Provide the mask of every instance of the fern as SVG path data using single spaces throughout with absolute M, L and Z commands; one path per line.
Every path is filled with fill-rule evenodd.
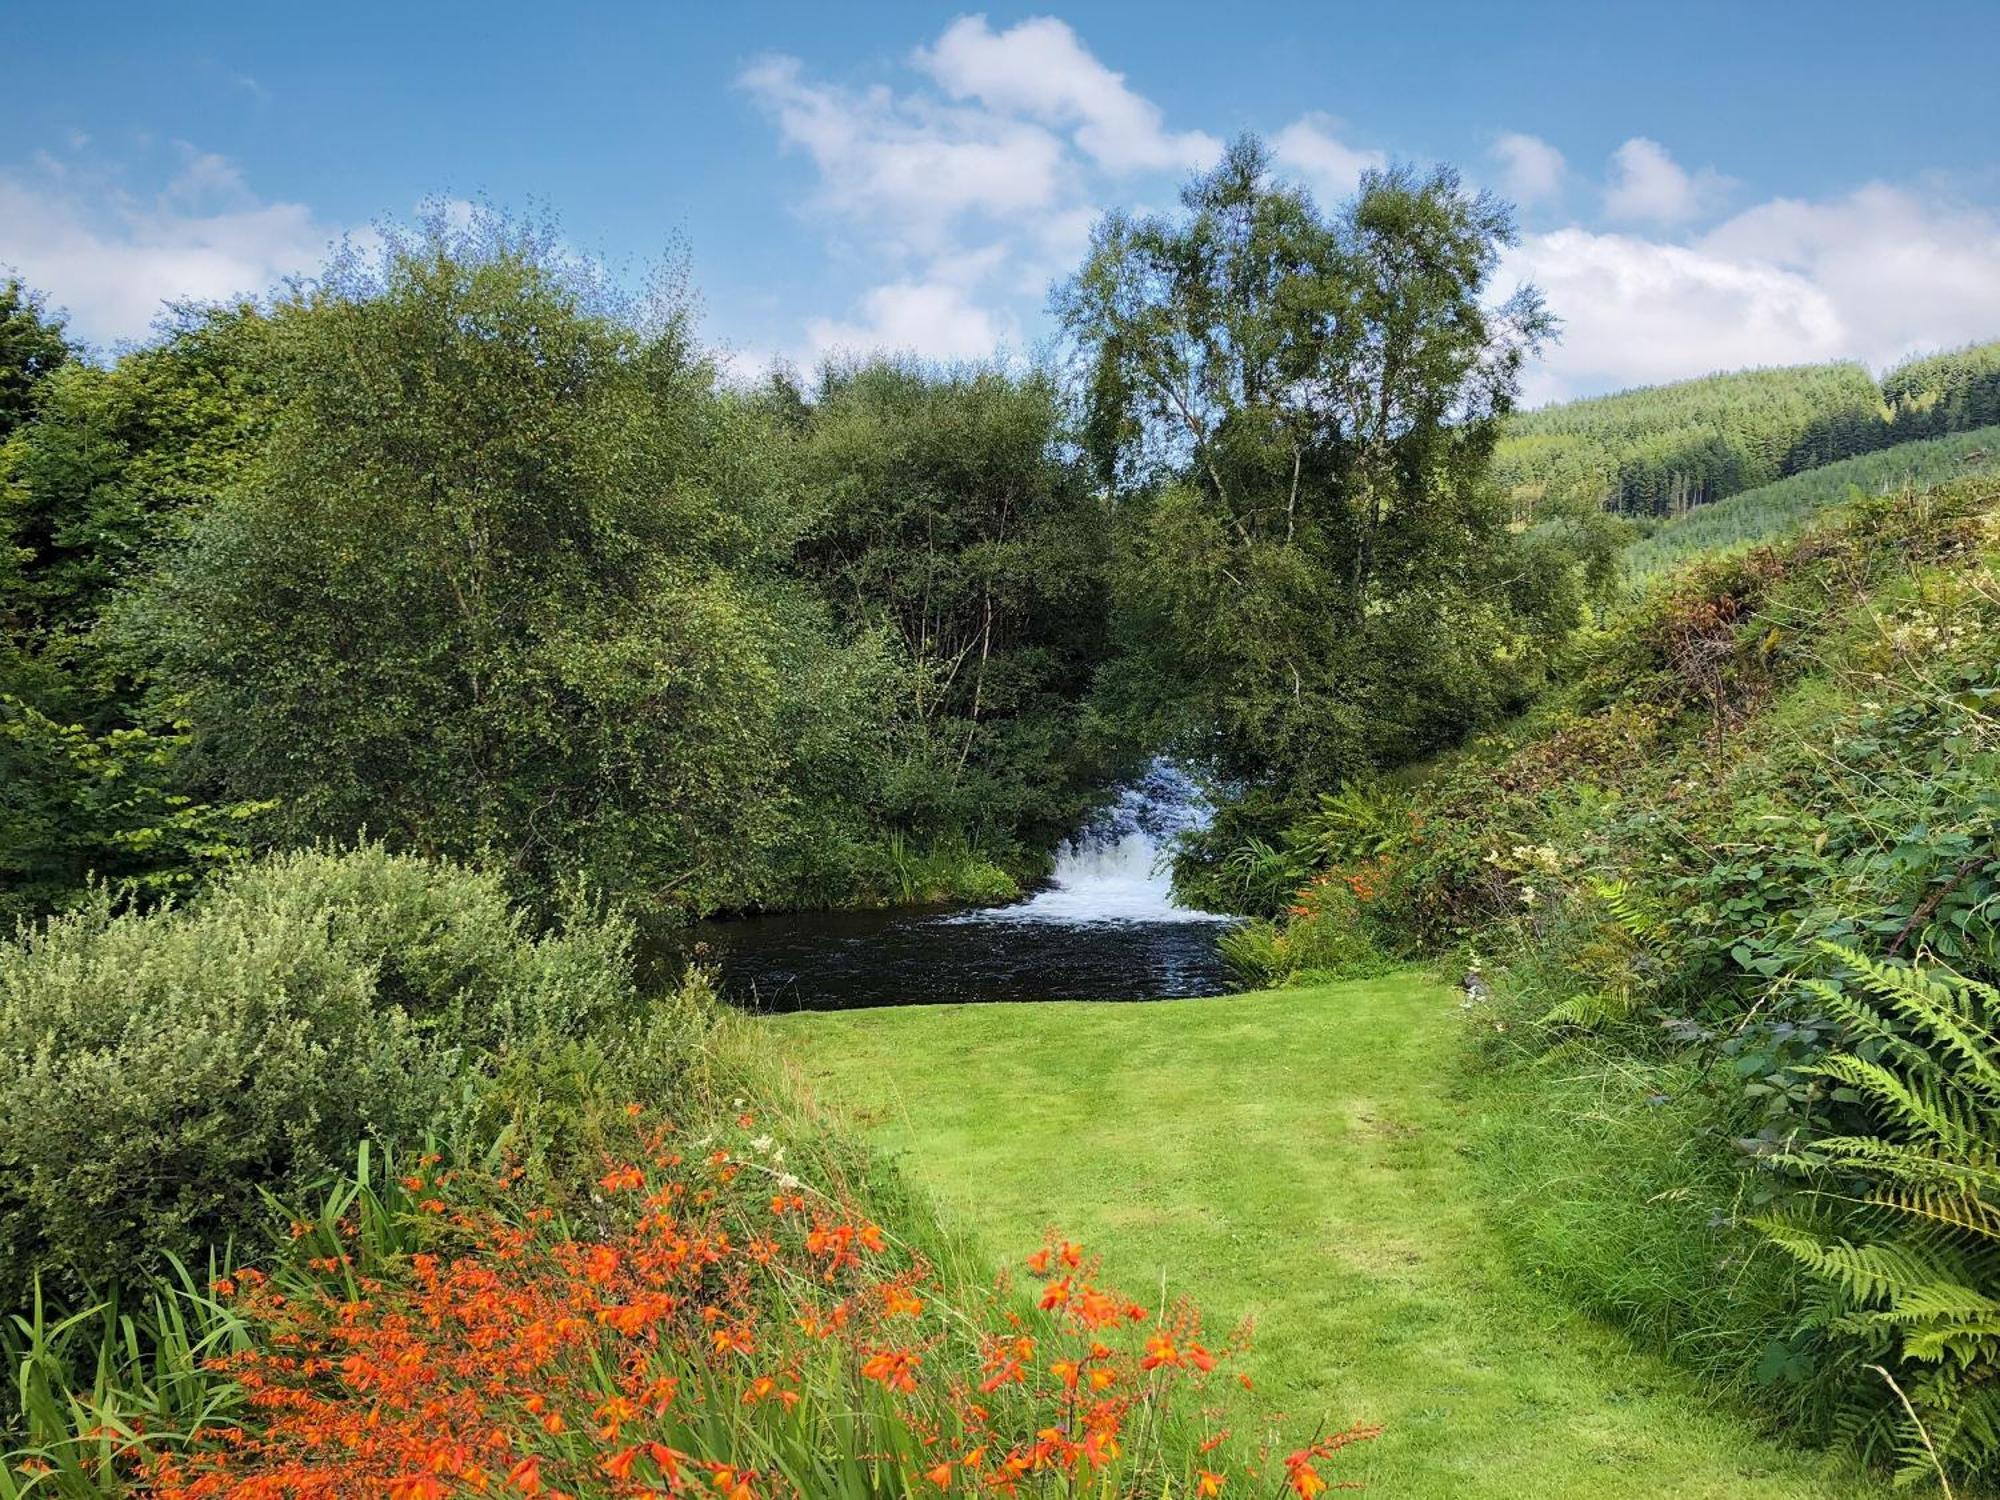
M 1905 1405 L 1887 1405 L 1871 1385 L 1844 1425 L 1866 1447 L 1892 1441 L 1904 1479 L 1923 1478 L 1937 1462 L 1988 1480 L 2000 1472 L 2000 1049 L 1991 1024 L 2000 1011 L 2000 989 L 1953 974 L 1880 962 L 1843 947 L 1822 945 L 1845 974 L 1810 986 L 1829 1014 L 1843 1024 L 1850 1050 L 1827 1058 L 1814 1071 L 1847 1092 L 1870 1128 L 1813 1140 L 1782 1159 L 1820 1183 L 1816 1215 L 1759 1221 L 1766 1238 L 1805 1268 L 1828 1292 L 1811 1321 L 1824 1334 L 1854 1343 L 1863 1361 L 1883 1360 L 1882 1372 Z

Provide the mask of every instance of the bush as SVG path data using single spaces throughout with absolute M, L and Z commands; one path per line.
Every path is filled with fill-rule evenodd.
M 257 1223 L 259 1189 L 293 1194 L 349 1162 L 358 1139 L 414 1141 L 447 1130 L 491 1135 L 544 1110 L 550 1068 L 588 1069 L 593 1049 L 660 1047 L 658 1040 L 604 1042 L 636 1017 L 628 925 L 573 904 L 566 924 L 534 935 L 506 899 L 498 876 L 389 854 L 376 846 L 348 853 L 302 852 L 228 873 L 189 905 L 143 914 L 115 909 L 107 893 L 0 948 L 0 1284 L 19 1307 L 38 1273 L 63 1297 L 185 1255 Z M 672 1060 L 653 1055 L 654 1076 Z

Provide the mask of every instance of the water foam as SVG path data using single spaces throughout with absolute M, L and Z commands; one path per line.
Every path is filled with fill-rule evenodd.
M 1210 810 L 1191 781 L 1168 762 L 1156 762 L 1139 782 L 1122 790 L 1119 799 L 1103 816 L 1059 849 L 1049 885 L 1021 903 L 958 915 L 950 921 L 1068 924 L 1105 923 L 1217 923 L 1232 919 L 1178 905 L 1173 898 L 1167 859 L 1175 835 L 1205 825 Z

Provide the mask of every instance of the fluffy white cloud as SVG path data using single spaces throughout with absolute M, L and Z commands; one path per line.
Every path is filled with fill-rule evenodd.
M 807 323 L 807 341 L 814 358 L 844 351 L 908 353 L 941 360 L 973 360 L 991 357 L 1004 346 L 1019 343 L 1019 327 L 1007 313 L 976 304 L 962 287 L 939 281 L 903 281 L 873 288 L 862 297 L 860 322 L 815 318 Z
M 861 295 L 848 316 L 811 319 L 805 356 L 821 355 L 844 342 L 958 358 L 1019 339 L 1022 310 L 1040 302 L 1051 279 L 1075 267 L 1100 209 L 1138 181 L 1151 188 L 1216 159 L 1222 144 L 1204 132 L 1168 130 L 1162 111 L 1092 54 L 1066 23 L 1039 17 L 996 31 L 983 16 L 966 16 L 909 55 L 905 84 L 856 89 L 812 79 L 798 58 L 762 57 L 740 73 L 738 83 L 776 125 L 782 142 L 812 159 L 817 187 L 804 208 L 830 222 L 844 248 L 886 265 L 885 281 Z
M 1160 108 L 1129 88 L 1122 75 L 1110 69 L 1085 48 L 1069 25 L 1053 17 L 1032 18 L 996 33 L 981 14 L 956 19 L 931 46 L 917 49 L 912 61 L 956 100 L 974 99 L 995 112 L 1017 112 L 1050 125 L 1074 129 L 1076 145 L 1110 171 L 1180 170 L 1206 165 L 1219 156 L 1221 142 L 1201 131 L 1169 132 Z
M 1556 197 L 1561 192 L 1568 167 L 1562 153 L 1544 140 L 1530 134 L 1507 131 L 1495 140 L 1489 154 L 1501 164 L 1503 190 L 1515 203 L 1524 207 Z
M 1730 186 L 1729 180 L 1708 168 L 1692 174 L 1680 166 L 1657 141 L 1636 136 L 1619 147 L 1612 157 L 1612 174 L 1605 188 L 1605 211 L 1611 219 L 1672 224 L 1686 222 L 1708 211 Z
M 2000 336 L 2000 219 L 1993 212 L 1905 188 L 1875 182 L 1843 197 L 1818 203 L 1779 198 L 1745 211 L 1706 234 L 1699 243 L 1706 253 L 1746 262 L 1779 266 L 1810 280 L 1840 309 L 1844 351 L 1880 367 L 1916 352 Z
M 1388 158 L 1380 151 L 1351 147 L 1334 134 L 1338 122 L 1324 113 L 1311 113 L 1284 127 L 1273 136 L 1269 145 L 1281 170 L 1303 182 L 1327 207 L 1353 194 L 1364 171 L 1384 167 Z
M 1824 359 L 1840 352 L 1841 320 L 1830 298 L 1807 278 L 1775 266 L 1730 260 L 1693 248 L 1572 227 L 1527 237 L 1503 262 L 1500 282 L 1533 281 L 1562 321 L 1562 340 L 1529 375 L 1527 395 L 1536 402 L 1624 386 L 1672 380 L 1739 366 Z
M 2000 335 L 2000 222 L 1991 213 L 1886 184 L 1871 184 L 1841 198 L 1818 202 L 1778 199 L 1750 208 L 1688 242 L 1678 244 L 1575 227 L 1526 237 L 1502 265 L 1503 284 L 1532 279 L 1564 323 L 1562 340 L 1530 376 L 1529 395 L 1537 401 L 1742 367 L 1855 357 L 1879 369 L 1909 354 Z
M 290 275 L 310 270 L 322 261 L 336 233 L 299 203 L 260 201 L 249 191 L 235 166 L 222 157 L 179 145 L 177 168 L 159 190 L 141 195 L 86 165 L 42 160 L 28 171 L 0 170 L 0 266 L 10 267 L 70 314 L 72 331 L 100 345 L 142 337 L 167 301 L 221 299 L 245 293 L 261 294 Z
M 934 252 L 949 245 L 965 215 L 997 217 L 1051 209 L 1066 192 L 1068 170 L 1063 142 L 1045 127 L 984 110 L 956 108 L 921 97 L 898 97 L 882 87 L 860 92 L 809 82 L 796 58 L 767 56 L 742 72 L 738 81 L 777 123 L 783 142 L 810 155 L 820 176 L 819 206 L 875 230 L 903 251 Z

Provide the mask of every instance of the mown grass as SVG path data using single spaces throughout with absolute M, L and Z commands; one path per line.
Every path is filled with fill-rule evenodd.
M 1388 1428 L 1343 1471 L 1386 1497 L 1863 1497 L 1879 1490 L 1845 1463 L 1784 1448 L 1704 1397 L 1692 1378 L 1561 1305 L 1511 1264 L 1470 1152 L 1494 1099 L 1463 1086 L 1461 1027 L 1454 991 L 1411 973 L 1375 980 L 1214 1000 L 1138 1005 L 1059 1004 L 922 1007 L 773 1018 L 823 1099 L 843 1101 L 859 1123 L 996 1250 L 1034 1243 L 1055 1223 L 1105 1255 L 1107 1275 L 1130 1287 L 1161 1285 L 1193 1295 L 1219 1319 L 1257 1319 L 1251 1366 L 1266 1397 L 1301 1426 L 1367 1420 Z

